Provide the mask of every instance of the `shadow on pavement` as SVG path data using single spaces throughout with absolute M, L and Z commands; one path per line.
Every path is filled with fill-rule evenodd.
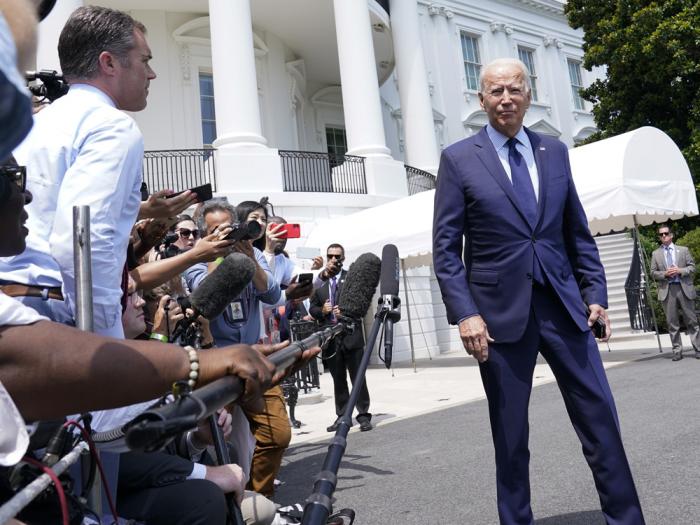
M 590 511 L 586 511 L 563 514 L 535 520 L 535 525 L 605 525 L 605 520 L 601 510 L 592 510 Z

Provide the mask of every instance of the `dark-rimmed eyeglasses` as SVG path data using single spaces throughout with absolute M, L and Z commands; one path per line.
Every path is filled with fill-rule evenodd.
M 327 254 L 327 259 L 342 259 L 343 257 L 343 255 L 339 254 Z
M 0 167 L 0 175 L 7 177 L 10 181 L 12 183 L 17 186 L 17 187 L 21 193 L 24 193 L 26 189 L 26 166 L 6 165 Z
M 197 230 L 191 230 L 186 228 L 182 228 L 178 230 L 177 231 L 177 232 L 180 236 L 182 239 L 188 238 L 191 236 L 195 239 L 199 238 L 199 231 Z
M 659 237 L 663 237 L 670 236 L 671 234 L 671 232 L 659 232 Z

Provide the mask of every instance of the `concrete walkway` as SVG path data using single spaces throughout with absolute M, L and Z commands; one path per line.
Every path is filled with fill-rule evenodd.
M 464 352 L 454 352 L 436 356 L 431 360 L 425 359 L 417 361 L 415 370 L 410 364 L 402 364 L 390 370 L 374 366 L 367 370 L 367 379 L 371 401 L 370 409 L 373 414 L 372 424 L 379 426 L 485 398 L 476 360 Z M 303 423 L 301 428 L 292 430 L 291 446 L 328 438 L 333 436 L 325 430 L 335 419 L 332 378 L 328 372 L 320 376 L 321 390 L 306 396 L 300 394 L 300 402 L 305 403 L 304 396 L 315 404 L 301 404 L 296 407 L 295 418 Z M 659 351 L 654 349 L 637 350 L 600 351 L 606 368 L 641 358 L 655 356 Z M 548 365 L 540 358 L 535 368 L 533 385 L 537 386 L 555 381 Z M 358 432 L 359 428 L 355 421 L 351 432 Z

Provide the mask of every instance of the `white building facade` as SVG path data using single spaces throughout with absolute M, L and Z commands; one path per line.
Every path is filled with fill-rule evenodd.
M 478 78 L 481 67 L 498 57 L 518 57 L 530 67 L 534 98 L 524 123 L 533 130 L 559 138 L 570 147 L 596 131 L 590 107 L 577 93 L 604 72 L 582 69 L 582 33 L 568 27 L 560 0 L 208 0 L 96 0 L 98 4 L 127 11 L 146 25 L 157 78 L 151 84 L 147 109 L 133 115 L 142 130 L 152 163 L 145 163 L 145 177 L 154 189 L 169 187 L 178 190 L 193 186 L 190 170 L 199 171 L 206 181 L 215 170 L 217 192 L 234 203 L 268 196 L 278 214 L 301 224 L 303 238 L 323 220 L 369 208 L 434 186 L 441 148 L 475 133 L 488 121 L 478 101 Z M 443 352 L 460 343 L 454 330 L 448 327 L 431 266 L 409 271 L 413 321 L 424 335 L 415 342 L 420 357 L 433 348 Z M 62 24 L 81 0 L 62 0 L 41 26 L 38 68 L 59 69 L 55 48 Z M 397 326 L 397 351 L 407 350 L 407 330 Z M 158 179 L 152 172 L 164 171 L 174 178 Z M 290 253 L 305 241 L 289 242 Z M 377 227 L 391 228 L 392 217 Z M 338 232 L 337 242 L 343 243 L 343 232 Z

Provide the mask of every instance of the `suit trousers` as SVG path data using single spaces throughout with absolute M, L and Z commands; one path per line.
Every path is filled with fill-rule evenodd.
M 117 495 L 117 511 L 121 517 L 138 520 L 150 525 L 213 525 L 226 523 L 227 507 L 223 491 L 214 483 L 204 479 L 186 480 L 192 470 L 192 462 L 180 457 L 161 452 L 147 453 L 130 452 L 120 455 L 119 484 Z
M 682 353 L 682 344 L 680 332 L 680 314 L 683 317 L 692 346 L 696 352 L 700 352 L 700 336 L 698 322 L 695 310 L 694 300 L 687 298 L 684 293 L 680 284 L 669 284 L 667 297 L 662 303 L 667 321 L 667 325 L 671 339 L 674 353 Z
M 256 444 L 250 471 L 250 477 L 247 488 L 268 497 L 272 497 L 274 490 L 274 480 L 281 466 L 282 459 L 291 439 L 291 429 L 286 409 L 283 392 L 281 386 L 276 386 L 263 393 L 264 409 L 256 414 L 247 410 L 245 411 L 251 426 L 251 431 L 256 439 Z
M 363 352 L 362 348 L 347 349 L 340 341 L 332 340 L 329 346 L 326 362 L 332 376 L 334 387 L 334 396 L 336 416 L 341 417 L 345 410 L 350 396 L 347 380 L 348 373 L 352 384 L 356 384 L 357 373 L 362 360 Z M 369 413 L 370 399 L 366 379 L 364 379 L 356 405 L 358 421 L 363 418 L 371 419 L 371 414 Z
M 539 350 L 552 369 L 563 397 L 567 412 L 582 445 L 585 458 L 592 471 L 606 523 L 610 525 L 644 525 L 644 519 L 621 438 L 616 410 L 597 346 L 590 331 L 581 332 L 549 285 L 534 285 L 529 319 L 524 335 L 515 343 L 491 343 L 488 360 L 479 366 L 488 401 L 490 420 L 495 451 L 498 508 L 501 525 L 530 525 L 534 523 L 530 504 L 528 408 L 534 370 Z

